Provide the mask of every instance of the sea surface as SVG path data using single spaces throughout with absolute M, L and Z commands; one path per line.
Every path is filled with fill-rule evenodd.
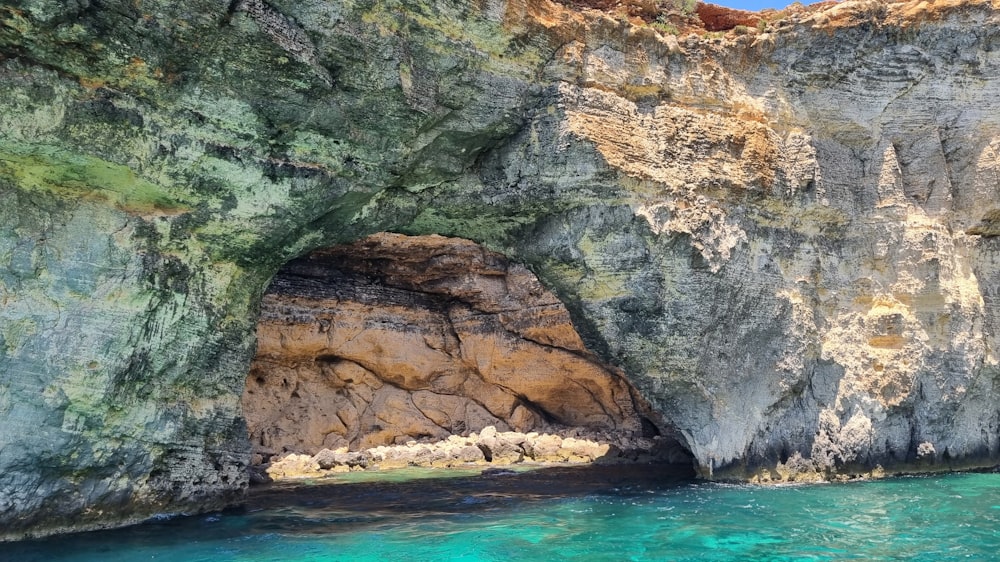
M 220 513 L 163 519 L 121 530 L 89 533 L 29 542 L 0 544 L 0 561 L 211 561 L 447 561 L 673 560 L 708 561 L 878 560 L 1000 560 L 1000 473 L 960 474 L 900 478 L 852 483 L 772 486 L 731 485 L 693 481 L 652 467 L 553 468 L 489 476 L 475 472 L 405 471 L 396 473 L 352 475 L 335 483 L 254 488 L 244 508 Z

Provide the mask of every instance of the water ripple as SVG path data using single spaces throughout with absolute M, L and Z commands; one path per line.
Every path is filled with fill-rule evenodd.
M 996 559 L 1000 554 L 1000 474 L 966 474 L 814 486 L 770 487 L 692 483 L 658 471 L 636 472 L 634 468 L 610 467 L 600 469 L 541 471 L 491 478 L 458 473 L 455 477 L 391 482 L 365 482 L 301 488 L 275 487 L 256 490 L 243 509 L 204 516 L 167 518 L 129 529 L 0 546 L 0 560 L 55 562 L 110 562 L 138 560 L 235 562 L 276 561 L 380 560 L 557 561 L 564 560 L 793 561 L 810 560 L 935 561 Z

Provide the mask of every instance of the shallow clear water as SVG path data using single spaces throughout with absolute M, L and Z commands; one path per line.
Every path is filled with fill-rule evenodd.
M 452 473 L 450 478 L 418 479 L 399 482 L 356 482 L 291 489 L 276 487 L 255 490 L 244 510 L 192 517 L 180 517 L 116 531 L 92 533 L 41 541 L 0 545 L 0 561 L 269 561 L 396 560 L 400 561 L 559 560 L 770 560 L 1000 560 L 1000 474 L 961 474 L 841 484 L 766 487 L 696 483 L 621 467 L 594 469 L 549 469 L 511 475 L 487 476 Z

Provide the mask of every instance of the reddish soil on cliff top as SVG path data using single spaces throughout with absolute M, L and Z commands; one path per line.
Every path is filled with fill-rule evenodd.
M 594 9 L 621 16 L 634 20 L 638 19 L 648 24 L 655 22 L 671 25 L 682 31 L 709 32 L 728 31 L 740 26 L 747 27 L 757 27 L 763 21 L 771 21 L 793 13 L 814 12 L 836 4 L 835 0 L 815 3 L 807 6 L 796 2 L 780 10 L 768 9 L 757 12 L 734 9 L 719 5 L 688 0 L 555 0 L 563 4 L 582 9 Z

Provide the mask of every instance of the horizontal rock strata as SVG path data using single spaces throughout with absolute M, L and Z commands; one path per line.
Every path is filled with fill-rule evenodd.
M 643 429 L 659 433 L 654 423 L 640 416 L 643 408 L 622 376 L 586 350 L 563 306 L 528 270 L 468 241 L 437 236 L 413 237 L 382 233 L 351 244 L 315 252 L 282 268 L 265 296 L 258 331 L 258 352 L 250 370 L 242 402 L 257 460 L 265 462 L 275 454 L 345 447 L 355 451 L 378 446 L 467 435 L 489 426 L 523 432 L 576 428 L 639 437 Z

